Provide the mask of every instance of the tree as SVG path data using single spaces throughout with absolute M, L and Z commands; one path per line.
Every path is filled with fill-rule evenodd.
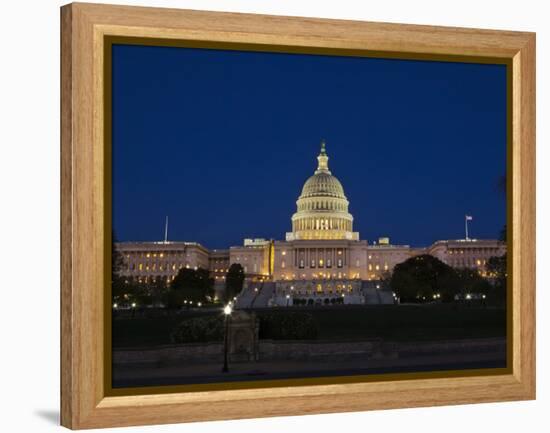
M 226 275 L 225 302 L 229 302 L 241 292 L 243 287 L 245 276 L 243 267 L 239 264 L 235 263 L 230 266 L 230 267 Z
M 491 289 L 491 285 L 487 279 L 482 277 L 477 270 L 466 268 L 461 269 L 457 269 L 456 271 L 460 281 L 461 294 L 465 295 L 469 293 L 487 295 Z
M 162 301 L 163 297 L 167 290 L 168 286 L 166 281 L 163 277 L 159 277 L 149 285 L 149 292 L 151 296 L 151 303 L 154 305 L 158 305 Z
M 207 301 L 207 297 L 212 297 L 213 293 L 213 280 L 209 275 L 209 271 L 201 268 L 196 270 L 185 268 L 181 268 L 171 284 L 170 291 L 178 292 L 175 294 L 170 294 L 169 298 L 172 300 L 190 301 L 194 303 L 203 302 L 203 303 Z
M 507 253 L 502 256 L 495 256 L 488 259 L 486 268 L 489 278 L 492 283 L 492 288 L 489 292 L 488 298 L 495 303 L 506 303 L 507 275 Z
M 431 255 L 420 255 L 409 259 L 395 266 L 391 279 L 390 284 L 394 292 L 400 297 L 402 302 L 417 302 L 433 300 L 435 295 L 440 295 L 442 301 L 447 302 L 452 301 L 460 286 L 459 278 L 454 269 Z
M 125 279 L 120 274 L 125 263 L 122 254 L 118 250 L 115 245 L 117 241 L 116 235 L 114 231 L 112 231 L 111 254 L 111 291 L 112 301 L 115 302 L 121 299 L 125 292 L 126 288 Z
M 389 271 L 383 271 L 380 277 L 379 283 L 380 289 L 385 289 L 383 290 L 391 289 L 391 283 L 392 273 Z

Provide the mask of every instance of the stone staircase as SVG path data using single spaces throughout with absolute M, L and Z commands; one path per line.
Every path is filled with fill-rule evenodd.
M 237 309 L 262 308 L 267 307 L 269 301 L 272 297 L 275 290 L 275 283 L 269 282 L 254 282 L 245 287 L 237 298 L 236 305 Z
M 269 300 L 272 298 L 275 292 L 275 282 L 263 282 L 260 287 L 257 295 L 252 302 L 251 307 L 254 308 L 263 308 L 268 307 Z
M 255 285 L 249 285 L 251 286 L 243 287 L 243 289 L 237 298 L 236 303 L 236 308 L 241 309 L 245 309 L 251 307 L 253 301 L 257 294 L 254 290 Z
M 365 304 L 380 304 L 380 299 L 378 293 L 378 289 L 370 287 L 369 287 L 361 289 L 365 298 Z
M 361 290 L 363 295 L 365 299 L 365 304 L 369 305 L 392 304 L 394 303 L 393 295 L 391 290 L 383 289 L 377 289 L 375 283 L 368 281 L 364 281 Z

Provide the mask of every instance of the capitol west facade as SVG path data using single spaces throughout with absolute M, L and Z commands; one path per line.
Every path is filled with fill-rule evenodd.
M 290 306 L 294 304 L 377 304 L 394 302 L 392 293 L 384 288 L 380 281 L 386 273 L 390 274 L 395 265 L 419 254 L 430 254 L 453 267 L 475 269 L 484 274 L 487 261 L 490 257 L 503 255 L 506 251 L 505 243 L 495 240 L 440 240 L 426 248 L 413 248 L 407 245 L 392 245 L 387 238 L 380 238 L 377 243 L 370 244 L 353 231 L 353 217 L 349 212 L 349 203 L 341 183 L 329 170 L 329 158 L 322 142 L 315 172 L 307 180 L 297 201 L 297 210 L 291 217 L 292 231 L 286 233 L 286 240 L 245 239 L 243 246 L 234 246 L 224 250 L 210 250 L 200 244 L 191 242 L 123 242 L 115 244 L 125 260 L 121 276 L 146 282 L 162 279 L 170 282 L 182 267 L 208 269 L 215 281 L 216 291 L 223 292 L 225 275 L 231 264 L 238 263 L 243 266 L 246 276 L 245 287 L 237 302 L 242 307 Z

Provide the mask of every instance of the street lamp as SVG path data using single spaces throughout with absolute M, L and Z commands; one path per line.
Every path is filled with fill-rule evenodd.
M 224 342 L 224 364 L 222 370 L 223 374 L 224 373 L 228 372 L 228 343 L 229 323 L 229 319 L 232 312 L 232 306 L 228 303 L 224 308 L 223 312 L 224 312 L 225 319 Z
M 290 296 L 288 293 L 286 296 L 286 302 L 287 300 L 286 304 L 287 308 L 289 306 L 289 302 Z

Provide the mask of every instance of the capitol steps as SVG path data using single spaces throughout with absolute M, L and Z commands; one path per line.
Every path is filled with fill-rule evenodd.
M 275 292 L 275 282 L 263 282 L 256 297 L 254 299 L 252 303 L 251 308 L 263 308 L 268 307 L 269 300 L 274 296 Z
M 257 294 L 254 290 L 254 286 L 250 286 L 242 288 L 243 289 L 237 298 L 236 305 L 237 308 L 242 309 L 250 308 Z
M 394 299 L 393 294 L 390 290 L 379 290 L 378 293 L 380 301 L 380 304 L 393 304 L 395 303 Z
M 374 283 L 365 281 L 362 286 L 361 290 L 365 300 L 365 304 L 375 305 L 384 304 L 394 304 L 393 294 L 390 290 L 384 289 L 377 289 Z
M 380 300 L 377 289 L 372 287 L 366 287 L 362 289 L 365 299 L 365 303 L 368 304 L 379 304 Z

